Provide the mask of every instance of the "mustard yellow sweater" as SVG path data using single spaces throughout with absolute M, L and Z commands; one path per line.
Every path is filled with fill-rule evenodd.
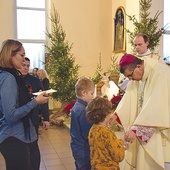
M 90 149 L 91 167 L 92 166 L 91 170 L 119 170 L 119 162 L 121 162 L 124 158 L 125 151 L 123 145 L 123 141 L 118 139 L 113 131 L 108 128 L 104 126 L 98 125 L 93 125 L 90 130 L 88 137 L 89 141 Z

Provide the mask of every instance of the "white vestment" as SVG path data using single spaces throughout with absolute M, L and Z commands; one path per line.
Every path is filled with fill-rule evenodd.
M 116 112 L 126 132 L 132 125 L 139 126 L 150 127 L 154 127 L 156 130 L 148 142 L 146 143 L 137 138 L 130 146 L 126 153 L 124 164 L 122 170 L 129 170 L 133 169 L 140 170 L 165 170 L 165 162 L 170 162 L 170 68 L 163 62 L 155 59 L 151 59 L 147 57 L 143 57 L 144 63 L 144 74 L 142 80 L 144 82 L 143 95 L 143 103 L 141 109 L 139 113 L 138 107 L 138 103 L 139 87 L 140 83 L 137 81 L 130 81 L 128 85 L 127 89 L 115 112 Z

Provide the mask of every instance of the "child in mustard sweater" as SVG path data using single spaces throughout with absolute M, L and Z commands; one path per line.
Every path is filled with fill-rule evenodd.
M 88 137 L 90 148 L 91 168 L 91 170 L 119 170 L 119 162 L 121 162 L 124 158 L 125 153 L 125 149 L 127 149 L 127 145 L 124 144 L 124 139 L 122 135 L 121 139 L 116 138 L 118 137 L 113 133 L 115 132 L 108 128 L 112 109 L 112 105 L 110 101 L 108 99 L 100 97 L 96 97 L 89 103 L 86 109 L 87 112 L 86 115 L 89 122 L 93 123 L 93 125 L 90 130 Z

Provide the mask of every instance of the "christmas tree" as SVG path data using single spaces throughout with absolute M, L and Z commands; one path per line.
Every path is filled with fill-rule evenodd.
M 139 12 L 140 17 L 140 21 L 139 23 L 135 16 L 136 15 L 131 16 L 127 15 L 130 21 L 132 21 L 134 26 L 135 26 L 134 31 L 129 31 L 131 30 L 127 29 L 126 30 L 129 35 L 129 41 L 132 46 L 133 46 L 134 43 L 133 42 L 135 35 L 139 33 L 144 33 L 148 35 L 149 39 L 149 43 L 148 48 L 152 50 L 159 45 L 161 35 L 162 35 L 164 31 L 164 27 L 159 29 L 158 26 L 158 18 L 162 11 L 161 12 L 157 11 L 153 18 L 149 17 L 150 13 L 149 10 L 152 4 L 152 0 L 140 0 L 140 14 Z M 133 50 L 134 52 L 134 49 Z
M 52 16 L 50 18 L 52 25 L 52 29 L 53 27 L 51 34 L 48 30 L 46 34 L 49 39 L 49 43 L 45 45 L 46 49 L 47 49 L 46 60 L 46 68 L 50 78 L 50 87 L 58 91 L 56 92 L 58 93 L 54 93 L 54 99 L 55 97 L 58 101 L 63 102 L 74 100 L 76 98 L 75 93 L 75 85 L 78 78 L 79 65 L 75 64 L 75 57 L 74 59 L 72 52 L 71 54 L 72 44 L 70 46 L 68 42 L 66 39 L 66 34 L 62 27 L 60 23 L 60 19 L 59 15 L 55 9 L 54 7 L 54 13 L 50 15 Z

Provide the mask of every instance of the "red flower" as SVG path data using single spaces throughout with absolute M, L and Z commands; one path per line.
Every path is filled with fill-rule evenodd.
M 113 106 L 113 108 L 116 108 L 122 98 L 123 97 L 119 95 L 117 96 L 113 95 L 113 97 L 110 101 L 112 102 Z
M 73 107 L 76 101 L 77 100 L 72 100 L 74 101 L 69 102 L 65 107 L 63 110 L 63 112 L 70 113 L 70 111 Z
M 32 95 L 32 87 L 30 86 L 29 85 L 28 90 L 30 95 Z

